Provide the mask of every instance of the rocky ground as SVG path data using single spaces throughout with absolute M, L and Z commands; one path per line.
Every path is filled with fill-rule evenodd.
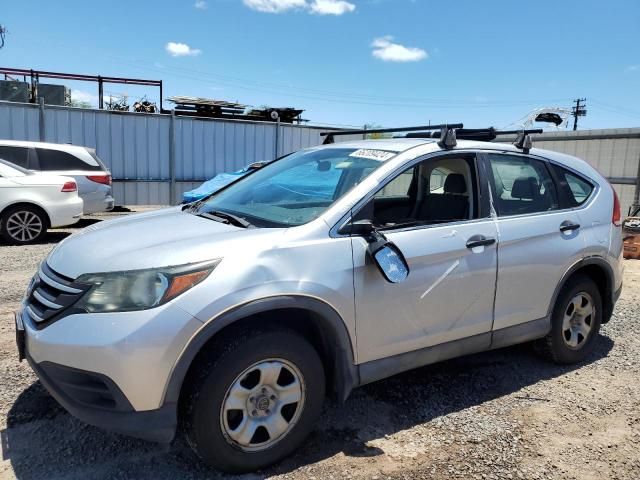
M 462 358 L 402 374 L 357 390 L 344 405 L 327 404 L 319 428 L 295 455 L 273 468 L 244 478 L 317 479 L 548 479 L 639 479 L 640 473 L 640 261 L 625 261 L 625 287 L 612 321 L 603 328 L 596 350 L 583 365 L 563 368 L 538 359 L 527 345 Z M 0 478 L 39 479 L 134 478 L 175 479 L 227 478 L 204 467 L 181 439 L 166 447 L 100 431 L 71 417 L 44 391 L 25 362 L 17 363 L 12 312 L 16 307 L 37 264 L 70 230 L 52 231 L 43 244 L 26 247 L 0 246 L 0 423 L 2 451 Z

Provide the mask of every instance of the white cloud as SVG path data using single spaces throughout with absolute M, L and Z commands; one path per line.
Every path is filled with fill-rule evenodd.
M 98 103 L 98 95 L 89 93 L 85 91 L 72 89 L 71 92 L 71 100 L 75 102 L 85 102 L 90 104 L 95 107 Z
M 314 0 L 310 7 L 311 12 L 320 15 L 341 15 L 345 13 L 353 12 L 357 7 L 353 4 L 344 0 Z
M 630 65 L 625 68 L 625 71 L 629 72 L 640 71 L 640 65 Z
M 307 6 L 306 0 L 243 0 L 243 2 L 247 7 L 261 12 L 272 13 L 281 13 L 293 9 L 306 8 Z
M 208 5 L 206 1 L 204 0 L 196 0 L 194 4 L 194 8 L 202 10 L 206 10 L 208 7 Z
M 409 47 L 393 42 L 393 36 L 383 36 L 385 37 L 375 38 L 371 45 L 373 49 L 372 54 L 375 57 L 381 60 L 389 62 L 416 62 L 428 58 L 427 52 L 421 48 Z
M 196 56 L 202 53 L 200 49 L 195 49 L 186 44 L 177 42 L 168 42 L 165 47 L 166 51 L 173 57 L 191 56 Z
M 321 15 L 341 15 L 345 13 L 353 12 L 356 8 L 354 4 L 344 0 L 243 0 L 244 4 L 251 9 L 268 13 L 282 13 L 291 10 L 305 10 L 311 13 Z

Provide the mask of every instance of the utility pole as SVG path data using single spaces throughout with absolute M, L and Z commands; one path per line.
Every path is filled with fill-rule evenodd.
M 574 117 L 574 121 L 573 130 L 577 130 L 578 118 L 582 116 L 586 116 L 587 112 L 586 107 L 586 98 L 580 98 L 574 100 L 575 105 L 572 109 L 572 116 Z

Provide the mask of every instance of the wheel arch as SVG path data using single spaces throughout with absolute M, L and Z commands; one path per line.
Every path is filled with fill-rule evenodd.
M 163 404 L 178 404 L 189 373 L 198 360 L 198 355 L 214 340 L 236 328 L 241 328 L 259 322 L 264 325 L 268 322 L 274 325 L 289 327 L 305 336 L 314 345 L 321 357 L 325 370 L 328 385 L 339 400 L 345 400 L 358 382 L 358 373 L 354 358 L 354 351 L 350 336 L 342 318 L 330 305 L 318 299 L 302 296 L 278 296 L 252 301 L 241 305 L 206 323 L 188 343 L 174 367 L 165 389 Z M 275 313 L 287 313 L 286 317 L 276 317 Z
M 51 218 L 48 212 L 44 207 L 37 203 L 30 201 L 26 201 L 20 200 L 9 204 L 4 207 L 0 213 L 0 220 L 7 211 L 19 206 L 26 206 L 37 209 L 43 213 L 45 217 L 47 223 L 46 227 L 50 229 L 51 223 Z
M 611 265 L 602 257 L 593 256 L 582 259 L 567 270 L 556 288 L 547 313 L 551 315 L 559 294 L 570 279 L 579 274 L 585 275 L 593 279 L 600 292 L 603 304 L 603 312 L 602 323 L 607 323 L 610 319 L 613 311 L 614 303 L 613 294 L 614 274 Z

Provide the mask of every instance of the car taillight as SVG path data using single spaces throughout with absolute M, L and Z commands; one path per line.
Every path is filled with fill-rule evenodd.
M 76 182 L 72 181 L 67 181 L 69 182 L 65 182 L 61 190 L 61 192 L 73 192 L 77 191 L 77 186 Z
M 110 186 L 112 183 L 112 178 L 110 174 L 106 174 L 108 175 L 94 175 L 86 176 L 86 178 L 94 182 Z
M 619 198 L 615 190 L 613 190 L 614 198 L 612 217 L 612 223 L 616 226 L 621 226 L 621 207 L 620 203 Z

